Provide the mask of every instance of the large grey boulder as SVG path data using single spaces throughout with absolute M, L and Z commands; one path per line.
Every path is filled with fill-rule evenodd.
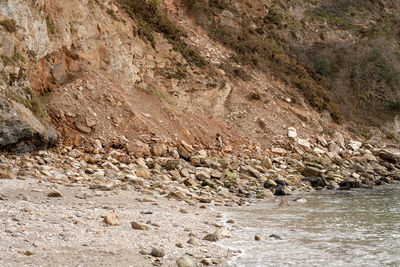
M 31 152 L 31 151 L 48 148 L 52 146 L 56 143 L 58 136 L 56 130 L 50 126 L 46 126 L 40 122 L 30 110 L 23 105 L 19 103 L 1 96 L 0 97 L 0 151 L 7 151 L 19 153 Z
M 388 162 L 397 164 L 400 163 L 400 151 L 396 149 L 390 148 L 386 148 L 384 149 L 379 149 L 374 151 L 373 153 L 374 155 L 379 157 L 383 160 Z

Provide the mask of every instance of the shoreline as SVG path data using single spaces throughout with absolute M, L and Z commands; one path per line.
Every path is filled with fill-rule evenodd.
M 177 147 L 160 144 L 153 144 L 147 156 L 137 157 L 118 149 L 98 147 L 83 151 L 69 147 L 23 155 L 0 155 L 0 202 L 5 204 L 1 214 L 2 263 L 7 264 L 7 259 L 15 263 L 38 261 L 45 265 L 46 261 L 57 263 L 56 253 L 69 257 L 72 262 L 103 259 L 105 265 L 115 265 L 116 260 L 122 261 L 123 266 L 138 262 L 144 266 L 176 265 L 179 258 L 184 257 L 193 263 L 216 266 L 226 266 L 229 257 L 233 257 L 235 253 L 219 246 L 217 241 L 229 238 L 231 234 L 220 218 L 219 206 L 238 207 L 247 205 L 290 193 L 309 194 L 315 189 L 334 188 L 346 189 L 383 184 L 399 179 L 398 165 L 385 162 L 374 156 L 370 150 L 358 148 L 354 151 L 338 154 L 330 161 L 329 154 L 319 158 L 309 151 L 299 158 L 299 154 L 278 155 L 269 157 L 255 154 L 238 156 L 230 154 L 220 154 L 216 151 L 197 150 L 182 141 Z M 88 232 L 99 234 L 89 243 L 83 239 Z M 120 220 L 116 226 L 106 226 L 103 216 L 110 216 L 108 224 L 115 220 Z M 83 251 L 76 250 L 72 239 L 78 239 Z M 134 246 L 126 240 L 130 236 L 130 240 L 139 239 L 138 245 Z M 157 214 L 146 214 L 146 209 L 157 210 Z M 47 232 L 42 228 L 50 228 L 52 232 L 46 240 Z M 162 253 L 153 252 L 153 247 L 162 249 Z M 59 249 L 61 243 L 71 250 Z M 14 254 L 16 262 L 11 258 L 5 256 Z M 96 237 L 102 245 L 96 247 Z M 40 237 L 34 232 L 44 232 Z M 107 238 L 115 243 L 106 243 Z M 64 220 L 69 227 L 63 227 Z M 49 243 L 47 247 L 39 243 Z M 6 244 L 14 244 L 8 249 Z M 17 244 L 24 244 L 20 249 Z M 393 152 L 392 157 L 399 156 Z

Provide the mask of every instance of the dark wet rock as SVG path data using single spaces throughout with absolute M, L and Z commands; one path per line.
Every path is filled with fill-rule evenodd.
M 339 183 L 339 189 L 342 190 L 348 190 L 352 188 L 360 188 L 360 182 L 356 181 L 352 181 L 346 180 L 347 181 L 343 181 Z
M 305 178 L 301 180 L 310 182 L 311 186 L 315 188 L 318 187 L 323 187 L 327 186 L 327 183 L 325 179 L 320 177 L 313 177 L 309 178 Z
M 375 181 L 375 185 L 378 186 L 386 184 L 389 184 L 390 182 L 390 180 L 389 179 L 385 177 L 381 177 L 381 178 Z
M 274 180 L 277 185 L 287 186 L 287 185 L 285 181 L 278 179 L 276 179 Z
M 270 179 L 268 179 L 268 180 L 264 182 L 263 187 L 267 189 L 269 189 L 277 186 L 277 183 L 274 181 Z
M 280 185 L 278 185 L 275 189 L 274 195 L 280 196 L 287 195 L 288 195 L 288 194 L 284 186 Z
M 385 183 L 389 184 L 390 182 L 389 178 L 385 177 L 380 177 L 382 178 L 378 179 Z

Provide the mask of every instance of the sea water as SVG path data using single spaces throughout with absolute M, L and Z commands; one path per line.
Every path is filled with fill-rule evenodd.
M 391 185 L 369 189 L 360 189 L 348 191 L 334 191 L 316 192 L 311 194 L 282 197 L 239 208 L 223 208 L 224 221 L 231 219 L 235 222 L 227 225 L 235 237 L 222 240 L 219 245 L 241 252 L 228 263 L 232 266 L 249 266 L 253 267 L 262 266 L 400 266 L 400 185 Z M 256 235 L 260 237 L 260 241 L 255 240 Z

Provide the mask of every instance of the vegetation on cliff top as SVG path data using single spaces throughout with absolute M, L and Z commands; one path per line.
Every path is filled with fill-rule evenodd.
M 165 37 L 172 45 L 175 50 L 179 51 L 189 64 L 199 67 L 203 67 L 207 65 L 207 63 L 201 55 L 184 41 L 183 38 L 186 37 L 186 33 L 180 28 L 161 11 L 159 2 L 156 0 L 117 0 L 120 4 L 127 12 L 137 23 L 139 27 L 139 34 L 141 35 L 151 43 L 154 48 L 157 45 L 154 37 L 154 32 L 162 33 Z
M 276 0 L 267 6 L 263 1 L 243 1 L 236 5 L 224 0 L 183 0 L 187 7 L 196 17 L 199 24 L 203 26 L 212 37 L 232 49 L 236 54 L 232 59 L 238 63 L 245 64 L 272 74 L 289 84 L 298 87 L 310 104 L 320 110 L 328 110 L 335 121 L 340 121 L 343 113 L 347 119 L 361 119 L 375 124 L 389 118 L 393 112 L 399 112 L 398 104 L 400 100 L 400 53 L 398 49 L 400 42 L 400 2 L 392 0 L 366 1 L 362 0 L 328 0 L 324 1 L 306 0 Z M 228 10 L 238 25 L 232 26 L 222 23 L 221 17 Z

